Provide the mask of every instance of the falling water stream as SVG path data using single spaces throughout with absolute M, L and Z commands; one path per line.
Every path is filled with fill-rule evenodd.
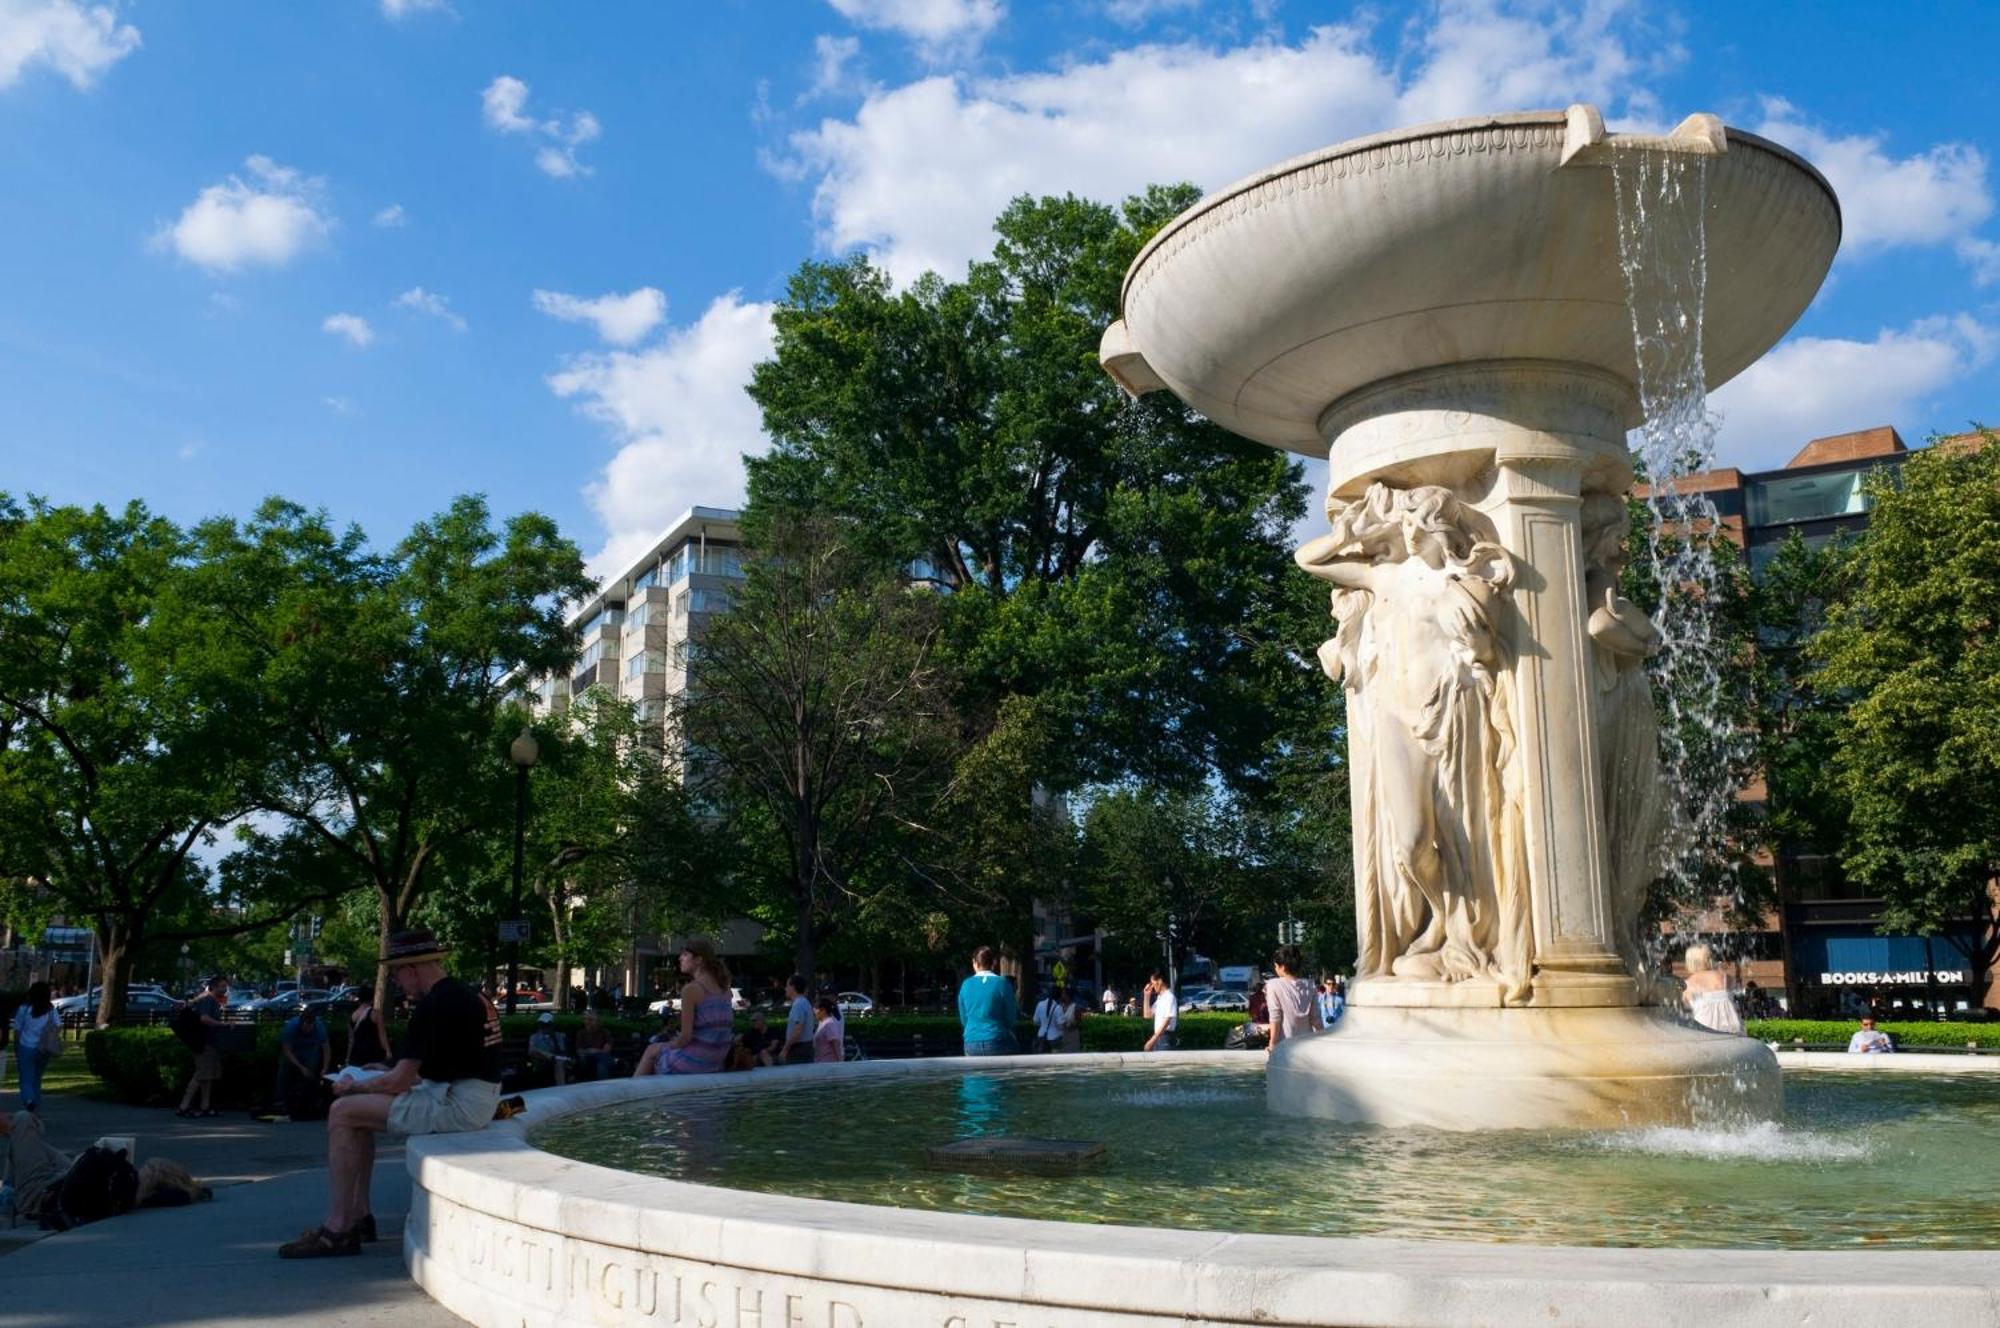
M 1708 157 L 1645 146 L 1620 152 L 1612 158 L 1620 259 L 1631 316 L 1643 423 L 1631 441 L 1647 492 L 1646 554 L 1661 593 L 1653 614 L 1663 641 L 1650 666 L 1660 717 L 1660 754 L 1668 796 L 1660 865 L 1683 930 L 1717 896 L 1742 897 L 1733 872 L 1730 816 L 1749 756 L 1750 734 L 1738 720 L 1735 694 L 1742 667 L 1718 618 L 1731 568 L 1714 555 L 1713 541 L 1724 539 L 1717 510 L 1705 490 L 1686 481 L 1714 466 L 1716 424 L 1707 407 L 1702 339 L 1707 260 L 1704 220 Z

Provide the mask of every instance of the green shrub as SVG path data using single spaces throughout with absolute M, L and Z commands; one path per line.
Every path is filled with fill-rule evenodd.
M 1889 1034 L 1900 1048 L 1939 1047 L 1962 1049 L 1969 1043 L 1974 1043 L 1982 1050 L 2000 1050 L 2000 1023 L 1924 1022 L 1881 1022 L 1877 1028 Z M 1807 1020 L 1776 1019 L 1748 1021 L 1745 1032 L 1759 1040 L 1784 1044 L 1800 1041 L 1810 1044 L 1846 1044 L 1859 1026 L 1858 1020 Z

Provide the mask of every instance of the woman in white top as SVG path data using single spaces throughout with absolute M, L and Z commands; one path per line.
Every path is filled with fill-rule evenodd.
M 1277 977 L 1266 985 L 1270 1031 L 1266 1054 L 1273 1051 L 1281 1041 L 1320 1031 L 1326 1027 L 1313 985 L 1298 975 L 1305 964 L 1297 945 L 1287 944 L 1280 947 L 1272 958 Z
M 1697 944 L 1687 948 L 1685 961 L 1688 973 L 1682 997 L 1694 1021 L 1717 1032 L 1740 1035 L 1744 1032 L 1742 1021 L 1729 990 L 1726 974 L 1714 967 L 1713 954 L 1707 945 Z
M 30 1111 L 38 1111 L 42 1077 L 48 1063 L 60 1050 L 60 1016 L 54 1011 L 50 986 L 47 982 L 36 982 L 30 988 L 22 1005 L 17 1009 L 12 1026 L 15 1041 L 19 1084 L 23 1107 Z

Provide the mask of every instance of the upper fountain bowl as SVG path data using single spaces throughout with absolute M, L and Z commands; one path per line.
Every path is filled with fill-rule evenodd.
M 1696 153 L 1706 158 L 1704 368 L 1711 389 L 1741 372 L 1792 327 L 1822 283 L 1840 241 L 1839 203 L 1823 177 L 1795 153 L 1701 114 L 1666 136 L 1607 135 L 1595 107 L 1456 120 L 1362 138 L 1293 159 L 1205 198 L 1169 223 L 1135 259 L 1123 283 L 1123 319 L 1106 330 L 1100 354 L 1109 373 L 1134 394 L 1165 387 L 1221 425 L 1257 441 L 1305 454 L 1325 455 L 1319 420 L 1345 394 L 1403 373 L 1482 360 L 1548 360 L 1591 366 L 1635 382 L 1633 335 L 1620 265 L 1612 159 L 1633 152 Z

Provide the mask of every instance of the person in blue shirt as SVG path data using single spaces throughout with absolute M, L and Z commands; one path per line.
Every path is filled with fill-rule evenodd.
M 1322 989 L 1318 997 L 1319 1014 L 1324 1028 L 1332 1028 L 1344 1013 L 1345 1001 L 1338 979 L 1330 976 L 1322 979 Z
M 280 1113 L 289 1109 L 293 1093 L 303 1084 L 315 1081 L 326 1073 L 331 1058 L 328 1032 L 312 1007 L 302 1007 L 299 1013 L 283 1025 L 279 1042 L 280 1053 L 275 1107 Z
M 972 956 L 973 974 L 961 984 L 956 1005 L 962 1023 L 965 1056 L 1009 1055 L 1018 1053 L 1015 1031 L 1018 1003 L 1013 983 L 993 971 L 997 961 L 995 951 L 990 946 L 980 946 Z

